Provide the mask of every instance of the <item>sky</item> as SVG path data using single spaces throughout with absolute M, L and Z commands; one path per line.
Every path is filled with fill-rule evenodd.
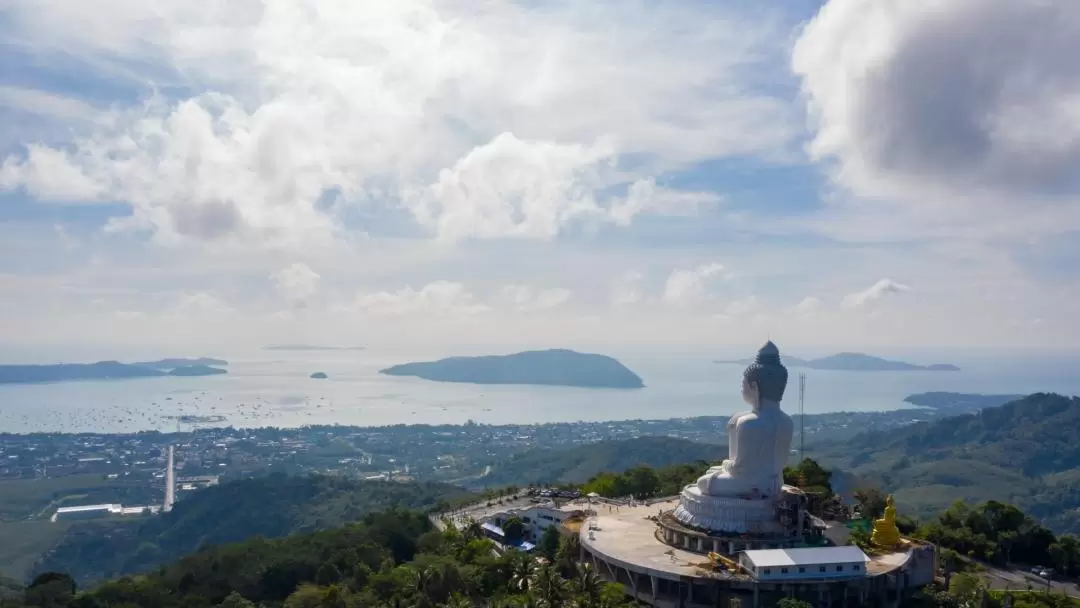
M 95 0 L 4 0 L 0 5 L 0 344 L 6 348 L 169 348 L 168 354 L 287 342 L 487 348 L 622 345 L 746 349 L 770 339 L 800 354 L 845 350 L 1073 348 L 1080 337 L 1080 238 L 1080 4 L 1072 0 L 792 0 L 784 2 L 485 0 Z

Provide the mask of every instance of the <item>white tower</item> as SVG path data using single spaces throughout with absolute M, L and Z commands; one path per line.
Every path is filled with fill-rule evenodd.
M 175 484 L 174 461 L 174 446 L 170 445 L 168 448 L 168 452 L 166 474 L 166 482 L 164 502 L 162 512 L 170 512 L 175 501 Z

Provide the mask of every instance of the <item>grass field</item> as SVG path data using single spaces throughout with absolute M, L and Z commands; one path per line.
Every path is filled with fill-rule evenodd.
M 0 574 L 22 581 L 34 563 L 42 554 L 50 549 L 64 536 L 70 524 L 65 522 L 53 523 L 47 520 L 0 522 Z
M 21 520 L 51 515 L 51 513 L 42 513 L 48 508 L 70 504 L 76 504 L 84 500 L 97 503 L 104 502 L 119 502 L 125 498 L 146 493 L 146 481 L 138 481 L 107 480 L 101 475 L 89 474 L 40 479 L 21 479 L 0 481 L 0 521 Z

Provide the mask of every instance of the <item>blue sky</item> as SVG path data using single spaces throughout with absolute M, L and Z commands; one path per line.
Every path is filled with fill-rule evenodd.
M 1080 70 L 1072 59 L 1080 33 L 1080 5 L 1063 0 L 1025 7 L 1010 2 L 851 0 L 760 2 L 495 2 L 477 6 L 452 0 L 232 2 L 11 0 L 0 8 L 0 316 L 6 349 L 35 345 L 198 349 L 289 341 L 508 347 L 633 345 L 752 347 L 766 334 L 798 350 L 1073 347 L 1080 332 L 1073 310 L 1080 288 L 1074 269 L 1080 257 Z

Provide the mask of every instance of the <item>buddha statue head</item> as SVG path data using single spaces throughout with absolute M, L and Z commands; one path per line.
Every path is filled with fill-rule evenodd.
M 779 350 L 773 342 L 768 341 L 758 352 L 753 363 L 748 366 L 744 372 L 743 379 L 743 396 L 752 406 L 756 407 L 763 401 L 781 402 L 788 379 L 788 372 L 781 362 Z

